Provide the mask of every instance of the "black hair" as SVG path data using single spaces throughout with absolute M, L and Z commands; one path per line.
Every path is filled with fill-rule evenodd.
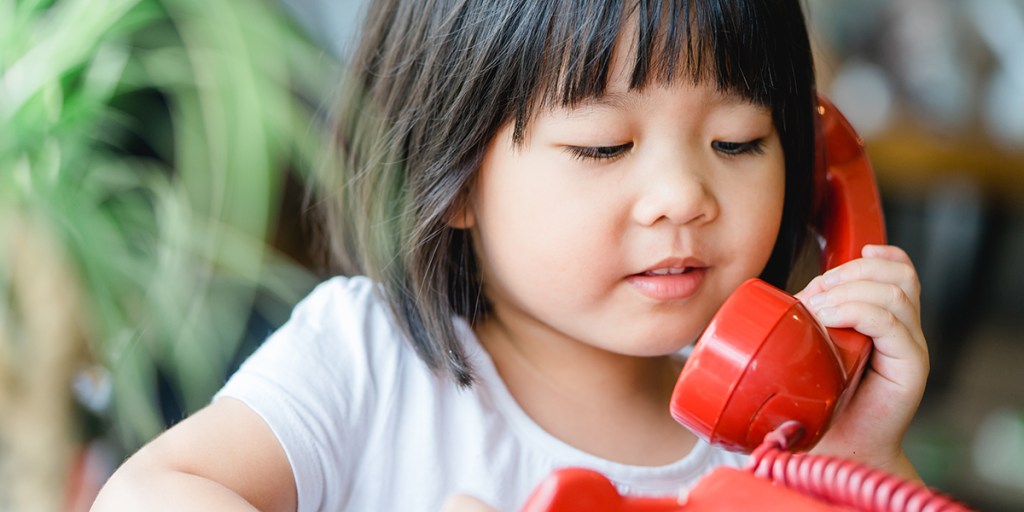
M 786 159 L 785 201 L 780 234 L 761 278 L 783 287 L 806 231 L 811 208 L 815 93 L 813 63 L 800 0 L 373 0 L 358 47 L 347 67 L 334 138 L 336 162 L 325 175 L 327 230 L 343 273 L 366 274 L 378 282 L 398 324 L 426 364 L 468 386 L 473 374 L 455 333 L 454 314 L 475 322 L 487 311 L 469 231 L 451 228 L 449 222 L 465 203 L 486 147 L 503 125 L 514 122 L 513 140 L 520 141 L 533 113 L 549 105 L 572 105 L 605 92 L 613 54 L 625 26 L 633 23 L 636 53 L 629 86 L 636 89 L 680 79 L 709 83 L 771 109 Z

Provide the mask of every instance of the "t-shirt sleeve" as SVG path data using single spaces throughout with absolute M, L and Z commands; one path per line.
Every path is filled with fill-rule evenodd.
M 249 357 L 214 398 L 231 397 L 242 401 L 263 418 L 272 430 L 285 451 L 295 479 L 299 511 L 338 510 L 345 498 L 359 454 L 353 452 L 353 447 L 361 446 L 380 391 L 370 370 L 366 326 L 373 323 L 366 319 L 372 315 L 369 284 L 341 278 L 336 278 L 321 285 L 296 307 L 290 319 Z

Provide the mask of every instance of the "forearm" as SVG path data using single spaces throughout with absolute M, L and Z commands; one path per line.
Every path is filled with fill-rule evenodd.
M 167 470 L 132 470 L 128 468 L 122 468 L 108 481 L 99 494 L 91 510 L 95 512 L 142 510 L 155 511 L 200 510 L 253 511 L 257 509 L 239 495 L 218 483 L 195 475 Z
M 143 447 L 118 469 L 101 491 L 93 507 L 94 511 L 137 510 L 249 510 L 284 511 L 295 510 L 297 501 L 291 468 L 284 451 L 271 430 L 259 416 L 241 402 L 231 399 L 222 399 L 194 414 Z

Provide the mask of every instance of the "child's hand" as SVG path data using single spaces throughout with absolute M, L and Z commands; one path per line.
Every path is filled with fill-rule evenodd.
M 920 321 L 919 280 L 911 261 L 904 251 L 894 246 L 865 246 L 862 251 L 863 257 L 830 270 L 812 280 L 807 287 L 796 295 L 826 327 L 851 327 L 873 339 L 874 349 L 858 389 L 846 409 L 840 412 L 834 423 L 812 452 L 853 458 L 907 477 L 918 476 L 902 451 L 901 442 L 923 394 L 929 367 L 928 352 Z

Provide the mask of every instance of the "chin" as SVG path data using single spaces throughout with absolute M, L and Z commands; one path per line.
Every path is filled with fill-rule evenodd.
M 660 357 L 669 356 L 677 354 L 694 343 L 697 337 L 687 339 L 681 339 L 667 340 L 657 343 L 638 343 L 631 346 L 627 343 L 619 346 L 627 349 L 618 352 L 635 357 Z

